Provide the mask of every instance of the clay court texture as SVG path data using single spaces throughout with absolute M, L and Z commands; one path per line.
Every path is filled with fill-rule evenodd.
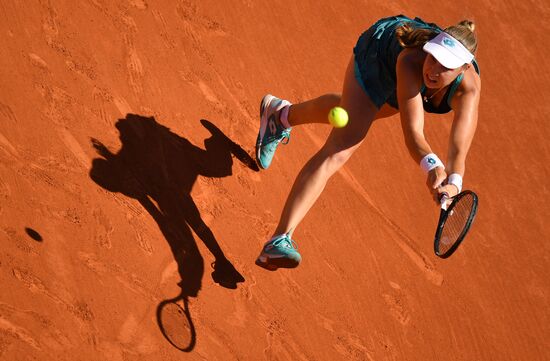
M 547 360 L 550 356 L 550 208 L 549 203 L 550 115 L 550 5 L 544 1 L 342 1 L 155 1 L 147 0 L 25 1 L 5 0 L 0 3 L 0 327 L 0 360 Z M 478 59 L 483 83 L 477 132 L 467 162 L 465 188 L 478 192 L 479 212 L 470 234 L 452 257 L 443 261 L 433 254 L 433 237 L 439 213 L 425 185 L 425 176 L 406 151 L 398 115 L 375 122 L 364 144 L 334 177 L 294 235 L 304 260 L 297 269 L 269 272 L 253 264 L 261 247 L 274 229 L 295 175 L 326 139 L 330 125 L 310 125 L 294 128 L 289 145 L 280 147 L 271 168 L 259 172 L 253 160 L 261 97 L 268 92 L 295 102 L 341 90 L 343 75 L 358 35 L 379 18 L 402 13 L 447 27 L 467 17 L 476 21 L 479 39 Z M 436 152 L 445 160 L 452 113 L 442 116 L 426 115 L 425 135 Z

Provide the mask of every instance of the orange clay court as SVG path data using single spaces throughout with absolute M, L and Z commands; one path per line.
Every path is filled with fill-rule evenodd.
M 0 359 L 8 361 L 42 360 L 305 360 L 547 360 L 550 356 L 550 207 L 549 164 L 550 64 L 550 8 L 546 2 L 444 1 L 251 1 L 153 1 L 149 0 L 25 1 L 6 0 L 0 3 L 0 272 Z M 331 127 L 327 125 L 297 127 L 288 146 L 280 146 L 271 168 L 259 172 L 253 160 L 261 97 L 267 92 L 297 102 L 330 92 L 340 92 L 344 71 L 358 36 L 379 18 L 398 14 L 418 17 L 445 27 L 467 18 L 475 21 L 479 39 L 478 59 L 483 83 L 477 132 L 469 154 L 464 186 L 480 195 L 479 211 L 471 232 L 454 255 L 444 261 L 433 254 L 433 236 L 439 212 L 425 186 L 425 176 L 406 151 L 399 116 L 375 122 L 364 144 L 334 177 L 294 235 L 304 259 L 297 269 L 269 272 L 253 264 L 259 250 L 274 228 L 296 174 L 324 141 Z M 424 132 L 443 160 L 453 115 L 428 115 Z

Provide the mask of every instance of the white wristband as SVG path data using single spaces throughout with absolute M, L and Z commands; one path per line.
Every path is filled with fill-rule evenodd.
M 421 167 L 426 173 L 437 167 L 441 167 L 445 168 L 441 160 L 434 153 L 430 153 L 423 157 L 421 161 L 420 160 L 420 165 Z
M 448 176 L 447 183 L 447 184 L 451 184 L 457 187 L 459 193 L 461 192 L 463 183 L 463 179 L 461 175 L 457 173 L 452 173 L 452 174 Z

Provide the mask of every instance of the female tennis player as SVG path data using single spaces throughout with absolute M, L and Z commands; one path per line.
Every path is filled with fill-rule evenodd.
M 296 105 L 268 94 L 262 99 L 260 115 L 260 128 L 256 145 L 257 160 L 261 168 L 268 169 L 278 144 L 289 140 L 291 127 L 307 123 L 328 123 L 327 115 L 334 106 L 342 106 L 350 116 L 348 126 L 333 129 L 324 145 L 306 164 L 299 174 L 292 188 L 273 236 L 263 247 L 256 264 L 269 270 L 297 267 L 302 260 L 291 234 L 322 192 L 328 180 L 350 157 L 363 141 L 373 120 L 399 113 L 407 147 L 412 157 L 427 174 L 427 185 L 437 201 L 443 192 L 452 197 L 461 191 L 466 159 L 476 128 L 481 86 L 478 67 L 474 59 L 477 43 L 473 22 L 466 20 L 444 30 L 434 24 L 400 15 L 379 20 L 359 37 L 345 75 L 342 95 L 328 94 Z M 444 114 L 454 110 L 446 167 L 434 153 L 423 134 L 424 112 Z

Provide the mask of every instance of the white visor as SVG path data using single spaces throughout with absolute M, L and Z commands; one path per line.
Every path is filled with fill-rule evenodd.
M 445 67 L 451 69 L 455 69 L 465 64 L 471 63 L 475 56 L 469 52 L 461 43 L 450 35 L 444 32 L 442 32 L 433 39 L 426 43 L 423 47 L 424 51 L 434 56 L 438 62 L 442 64 Z

